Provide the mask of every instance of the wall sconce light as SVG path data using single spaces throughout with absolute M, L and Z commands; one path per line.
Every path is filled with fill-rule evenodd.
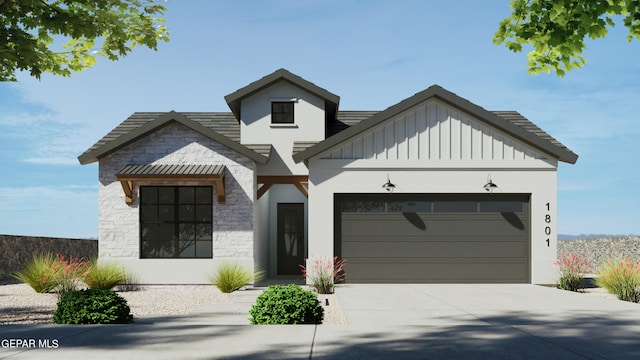
M 386 183 L 382 185 L 382 188 L 386 190 L 387 192 L 391 193 L 395 190 L 396 186 L 395 184 L 391 183 L 389 177 L 387 173 L 387 181 Z
M 487 178 L 487 182 L 483 187 L 487 192 L 491 193 L 496 189 L 499 187 L 494 183 L 492 181 L 490 174 L 488 174 Z

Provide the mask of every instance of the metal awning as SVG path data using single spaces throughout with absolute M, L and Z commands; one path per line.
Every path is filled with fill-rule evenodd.
M 116 173 L 116 177 L 121 184 L 125 194 L 125 200 L 127 204 L 133 204 L 133 185 L 134 181 L 145 180 L 145 181 L 154 180 L 164 181 L 169 180 L 204 180 L 209 179 L 215 182 L 218 199 L 218 203 L 225 204 L 225 192 L 224 185 L 225 165 L 194 165 L 172 164 L 165 164 L 157 165 L 145 164 L 143 165 L 127 165 Z

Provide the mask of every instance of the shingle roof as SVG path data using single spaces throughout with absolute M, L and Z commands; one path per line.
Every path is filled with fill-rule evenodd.
M 578 156 L 566 147 L 516 112 L 503 112 L 493 113 L 453 93 L 448 91 L 437 85 L 433 85 L 425 90 L 414 95 L 398 103 L 363 120 L 358 122 L 353 125 L 326 139 L 293 155 L 294 161 L 299 162 L 306 160 L 351 139 L 361 133 L 376 126 L 401 113 L 431 98 L 436 98 L 457 108 L 499 129 L 516 138 L 545 152 L 554 155 L 557 159 L 574 164 L 577 160 Z
M 338 111 L 334 121 L 328 121 L 325 140 L 318 142 L 294 142 L 293 159 L 297 162 L 304 161 L 356 136 L 361 133 L 430 98 L 437 98 L 537 148 L 555 156 L 560 160 L 570 163 L 576 163 L 578 156 L 565 146 L 516 111 L 488 111 L 438 86 L 435 85 L 382 111 Z M 240 125 L 232 112 L 179 112 L 172 111 L 167 113 L 159 112 L 138 112 L 133 114 L 78 157 L 81 164 L 91 163 L 174 121 L 181 123 L 241 153 L 259 163 L 263 164 L 268 161 L 271 150 L 271 144 L 240 144 Z M 293 79 L 303 85 L 316 87 L 315 91 L 326 91 L 282 69 L 274 73 L 226 97 L 227 101 L 235 101 L 272 83 L 283 76 L 288 79 Z
M 339 105 L 340 97 L 306 80 L 299 76 L 292 73 L 285 69 L 281 68 L 270 74 L 244 87 L 239 89 L 232 93 L 225 96 L 225 99 L 236 119 L 239 121 L 241 116 L 240 111 L 240 106 L 241 100 L 254 94 L 266 88 L 279 81 L 286 81 L 295 85 L 325 100 L 325 109 L 332 117 L 336 113 Z
M 239 125 L 231 113 L 211 112 L 190 112 L 180 113 L 172 111 L 167 113 L 157 112 L 142 112 L 133 114 L 78 157 L 81 164 L 86 164 L 94 162 L 107 155 L 172 122 L 178 122 L 222 144 L 231 148 L 260 163 L 267 163 L 271 148 L 271 144 L 245 145 L 240 145 L 240 130 Z

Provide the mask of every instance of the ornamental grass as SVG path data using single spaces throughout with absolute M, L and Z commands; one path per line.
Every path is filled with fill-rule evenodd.
M 640 302 L 640 262 L 631 260 L 630 256 L 623 259 L 614 259 L 610 258 L 601 265 L 598 270 L 599 277 L 596 280 L 596 284 L 600 287 L 605 289 L 610 293 L 615 295 L 618 299 L 633 302 Z
M 578 291 L 584 288 L 584 284 L 583 280 L 584 276 L 589 270 L 591 265 L 589 259 L 580 256 L 572 253 L 562 254 L 560 258 L 555 263 L 560 274 L 557 286 L 560 289 L 572 291 Z

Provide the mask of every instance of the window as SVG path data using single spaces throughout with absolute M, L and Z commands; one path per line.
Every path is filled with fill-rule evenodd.
M 140 224 L 141 258 L 212 258 L 212 206 L 213 192 L 212 187 L 196 186 L 141 186 L 140 191 Z
M 288 102 L 277 102 L 275 101 L 271 103 L 272 105 L 272 124 L 294 124 L 294 102 L 286 101 Z

